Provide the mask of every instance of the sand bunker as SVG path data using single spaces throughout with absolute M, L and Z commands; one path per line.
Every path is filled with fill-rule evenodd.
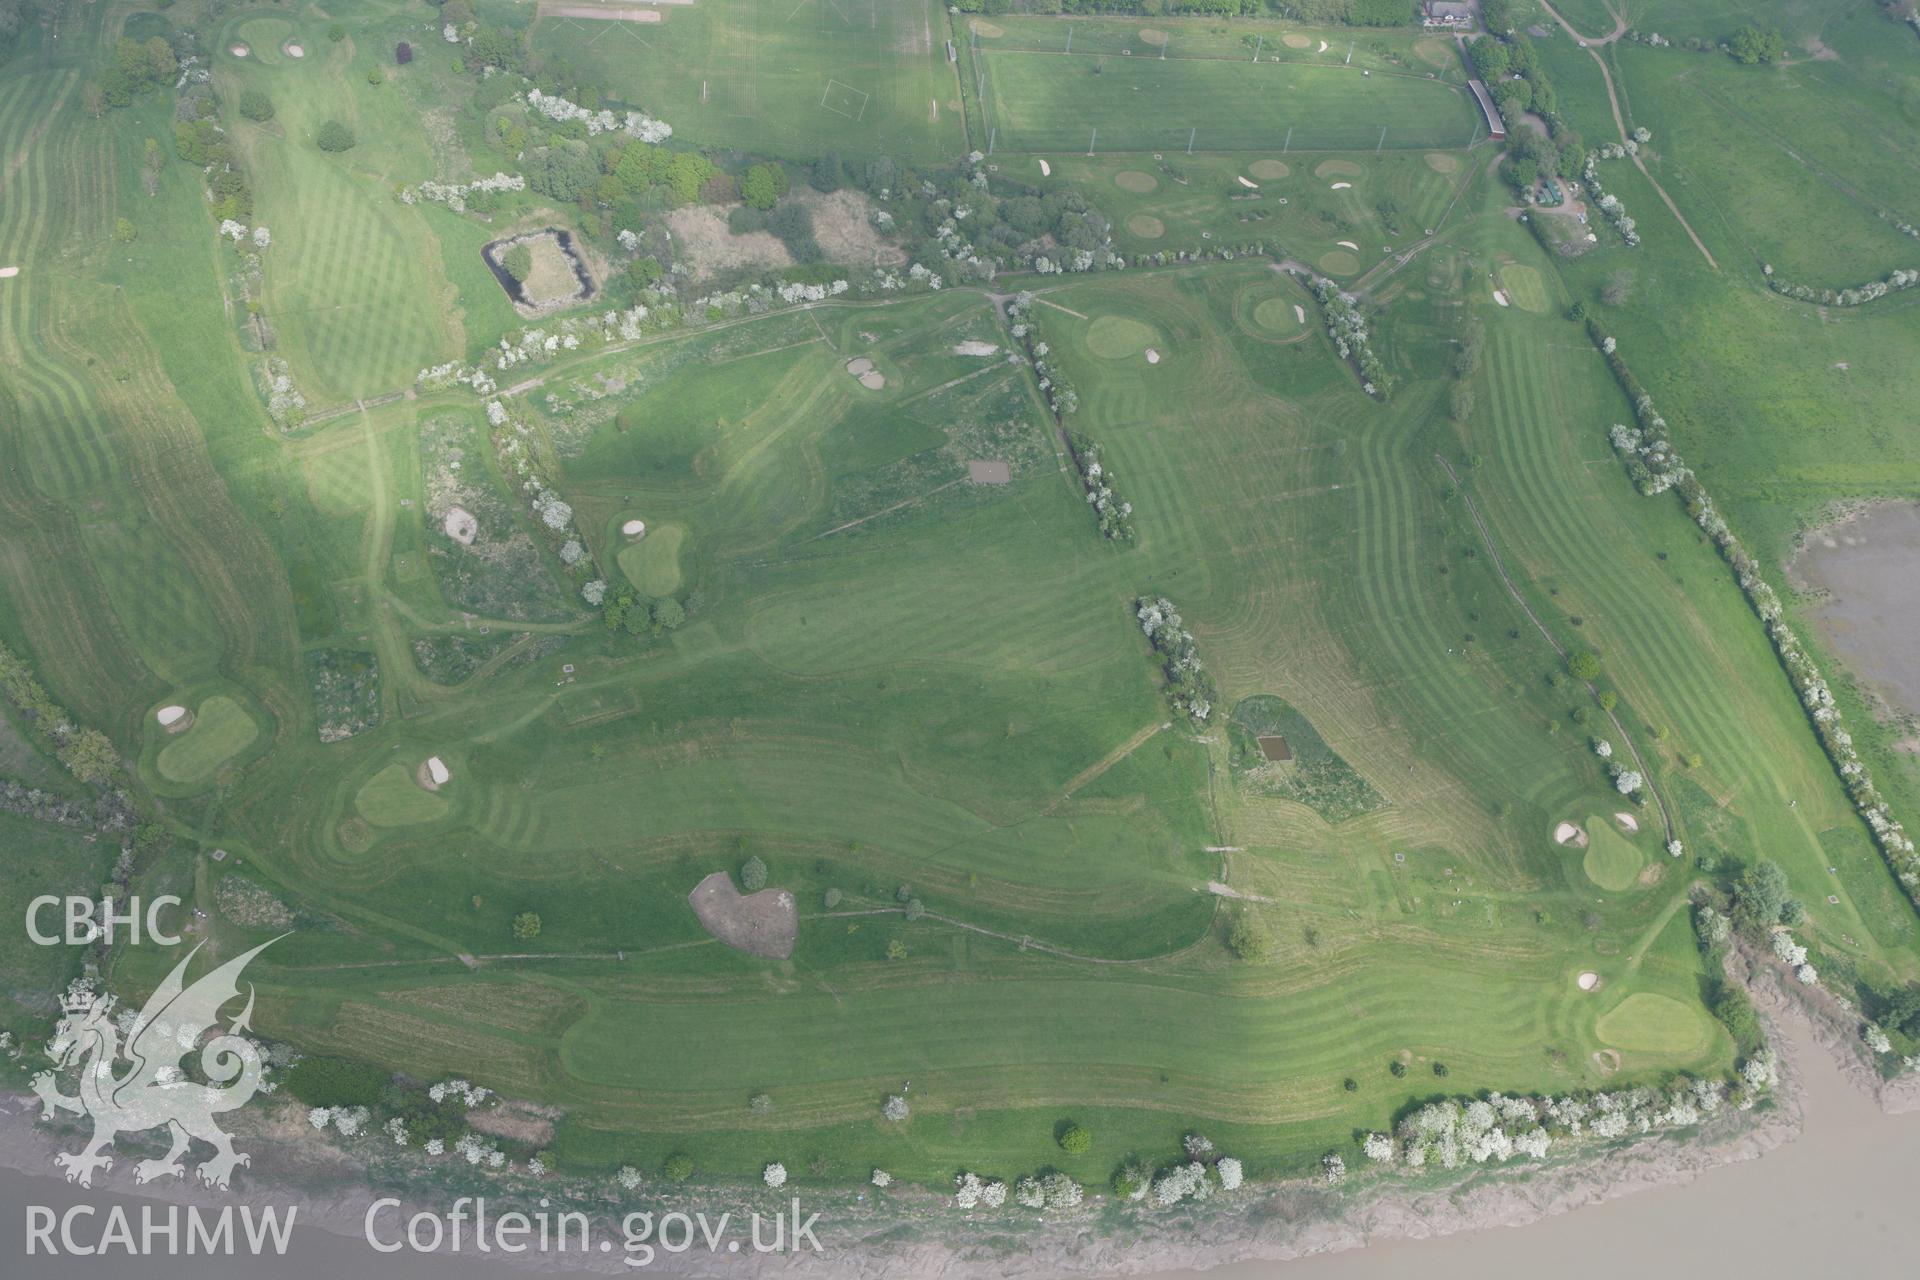
M 1640 829 L 1637 820 L 1634 815 L 1624 812 L 1615 812 L 1614 818 L 1624 829 L 1631 833 L 1637 833 Z
M 1493 291 L 1493 298 L 1500 307 L 1507 307 L 1510 305 L 1510 300 L 1504 291 L 1497 289 Z
M 860 375 L 858 381 L 863 388 L 870 390 L 878 390 L 884 388 L 886 381 L 885 376 L 876 370 L 871 370 Z
M 1294 304 L 1294 310 L 1297 322 L 1304 324 L 1306 319 L 1306 315 L 1303 307 L 1299 304 Z
M 974 460 L 968 462 L 969 480 L 976 484 L 1001 485 L 1010 483 L 1011 477 L 1010 464 L 1004 461 L 990 460 Z
M 429 791 L 437 791 L 450 780 L 450 771 L 440 756 L 429 757 L 416 771 L 416 780 L 421 787 Z
M 289 58 L 296 59 L 300 59 L 304 57 L 304 50 L 302 46 L 296 43 L 289 43 L 283 46 L 283 51 Z
M 1598 987 L 1600 981 L 1598 973 L 1590 971 L 1584 971 L 1578 975 L 1577 984 L 1581 991 L 1592 991 Z
M 793 895 L 787 890 L 766 889 L 750 895 L 741 895 L 727 872 L 720 871 L 707 876 L 689 893 L 688 900 L 706 931 L 725 945 L 759 957 L 785 959 L 792 954 L 797 932 L 797 914 Z
M 1043 177 L 1050 176 L 1051 170 L 1049 162 L 1041 158 L 1038 162 L 1041 173 Z
M 455 505 L 447 513 L 443 520 L 443 530 L 447 536 L 464 546 L 471 546 L 477 537 L 478 528 L 476 517 L 464 508 Z
M 1316 52 L 1319 53 L 1325 53 L 1329 47 L 1329 42 L 1322 39 Z
M 645 536 L 646 530 L 645 521 L 638 519 L 630 519 L 621 525 L 621 532 L 624 537 L 637 540 Z
M 1587 834 L 1576 825 L 1569 822 L 1561 822 L 1556 827 L 1553 834 L 1554 841 L 1562 846 L 1585 847 L 1588 842 Z
M 1244 187 L 1251 190 L 1258 190 L 1258 185 L 1244 176 L 1236 175 L 1236 180 Z
M 1351 189 L 1352 183 L 1343 181 L 1337 182 L 1331 184 L 1330 189 L 1335 190 Z
M 1145 350 L 1145 355 L 1146 361 L 1150 364 L 1157 364 L 1160 360 L 1160 355 L 1156 349 L 1150 347 Z
M 993 356 L 998 354 L 1000 349 L 997 345 L 975 340 L 969 340 L 953 346 L 952 350 L 953 354 L 961 356 Z
M 156 720 L 165 729 L 173 733 L 182 732 L 191 725 L 193 718 L 191 713 L 183 706 L 175 704 L 160 708 L 156 713 Z
M 874 362 L 866 357 L 855 357 L 847 362 L 845 367 L 848 374 L 857 377 L 865 374 L 874 369 Z
M 250 56 L 250 47 L 243 43 L 236 43 L 230 47 L 230 54 L 237 58 L 244 58 Z
M 1355 242 L 1344 240 L 1336 242 L 1341 246 L 1350 250 L 1358 251 L 1359 247 Z

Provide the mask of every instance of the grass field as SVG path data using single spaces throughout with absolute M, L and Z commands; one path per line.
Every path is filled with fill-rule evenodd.
M 957 81 L 945 58 L 946 14 L 934 0 L 846 0 L 772 6 L 755 0 L 699 0 L 697 4 L 663 9 L 663 21 L 654 25 L 549 16 L 535 20 L 532 45 L 538 54 L 563 59 L 611 95 L 669 122 L 680 136 L 711 147 L 733 147 L 805 161 L 834 150 L 851 159 L 885 153 L 903 161 L 928 161 L 963 150 L 964 136 Z
M 994 134 L 994 152 L 1183 152 L 1270 151 L 1278 140 L 1286 150 L 1315 151 L 1367 149 L 1426 150 L 1467 146 L 1482 129 L 1478 110 L 1462 88 L 1424 73 L 1363 70 L 1341 65 L 1273 64 L 1208 57 L 1112 57 L 1091 53 L 1056 54 L 1006 50 L 983 44 L 974 59 L 984 77 L 985 127 Z

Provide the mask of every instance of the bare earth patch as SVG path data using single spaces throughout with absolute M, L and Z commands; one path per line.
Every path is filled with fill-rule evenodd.
M 651 8 L 630 8 L 589 4 L 551 4 L 541 3 L 537 11 L 540 16 L 610 20 L 644 24 L 660 23 L 664 19 L 660 10 Z
M 759 231 L 736 236 L 728 228 L 724 212 L 712 206 L 697 205 L 674 210 L 667 214 L 668 226 L 685 259 L 693 268 L 697 278 L 704 278 L 719 272 L 754 266 L 781 268 L 792 265 L 792 259 L 783 243 L 769 232 Z
M 829 262 L 862 265 L 902 265 L 907 259 L 903 251 L 885 240 L 873 226 L 871 207 L 866 197 L 858 191 L 846 189 L 823 195 L 806 186 L 794 191 L 793 199 L 808 208 L 813 220 L 815 237 Z
M 570 259 L 553 235 L 543 235 L 529 241 L 533 266 L 522 286 L 524 295 L 530 304 L 538 306 L 555 301 L 573 298 L 579 291 L 579 284 Z
M 443 521 L 443 529 L 447 536 L 464 546 L 472 546 L 478 532 L 478 522 L 471 512 L 460 506 L 453 506 L 447 513 Z
M 559 1109 L 521 1101 L 508 1101 L 496 1108 L 471 1111 L 467 1117 L 468 1123 L 476 1130 L 536 1147 L 544 1147 L 552 1144 L 555 1121 L 561 1113 Z
M 792 954 L 797 933 L 797 913 L 793 896 L 788 890 L 765 889 L 751 895 L 740 895 L 729 874 L 721 870 L 706 877 L 690 893 L 688 899 L 706 932 L 729 947 L 764 958 L 786 959 Z
M 1006 461 L 984 460 L 975 460 L 968 463 L 970 481 L 975 484 L 1004 485 L 1010 483 L 1011 477 L 1010 466 Z
M 952 349 L 953 354 L 963 356 L 993 356 L 999 354 L 999 347 L 993 344 L 975 340 L 970 340 L 954 345 Z

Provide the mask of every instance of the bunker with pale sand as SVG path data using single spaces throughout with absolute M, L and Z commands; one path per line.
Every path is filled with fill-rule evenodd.
M 420 786 L 429 791 L 437 791 L 449 781 L 451 776 L 449 768 L 439 756 L 431 756 L 418 768 L 417 779 Z
M 160 708 L 156 713 L 156 720 L 162 727 L 172 733 L 182 732 L 192 724 L 192 716 L 186 707 L 175 704 Z
M 628 520 L 621 525 L 621 532 L 624 537 L 637 540 L 645 536 L 647 527 L 643 520 L 637 518 Z
M 442 520 L 442 527 L 447 536 L 464 546 L 471 546 L 477 537 L 478 531 L 477 518 L 463 507 L 453 506 Z
M 1594 990 L 1598 987 L 1600 982 L 1599 975 L 1592 971 L 1584 971 L 1578 975 L 1577 984 L 1580 990 L 1589 992 Z

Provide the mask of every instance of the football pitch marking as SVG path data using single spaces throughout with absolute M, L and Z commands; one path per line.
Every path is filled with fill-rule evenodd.
M 861 120 L 871 95 L 830 78 L 823 92 L 820 106 L 856 122 Z

